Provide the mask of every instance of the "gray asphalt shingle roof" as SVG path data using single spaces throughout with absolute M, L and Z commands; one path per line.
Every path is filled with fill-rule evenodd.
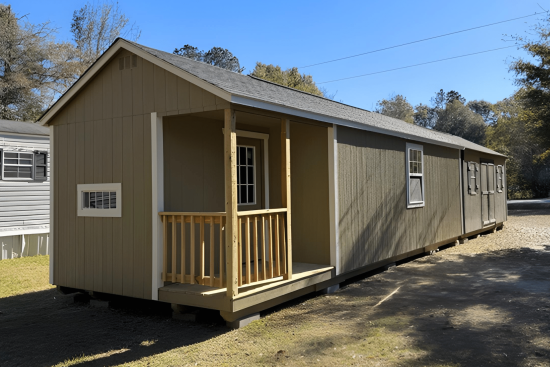
M 465 148 L 497 155 L 500 154 L 482 146 L 453 135 L 425 128 L 383 115 L 358 108 L 283 86 L 250 76 L 244 75 L 181 56 L 147 47 L 136 43 L 129 42 L 148 53 L 173 65 L 231 94 L 309 112 L 363 124 L 392 132 L 407 134 L 440 142 L 457 145 Z
M 0 132 L 11 133 L 23 134 L 38 135 L 49 136 L 49 128 L 40 125 L 36 123 L 6 120 L 0 120 Z

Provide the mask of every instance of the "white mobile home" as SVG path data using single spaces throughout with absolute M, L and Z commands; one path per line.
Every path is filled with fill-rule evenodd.
M 0 256 L 0 260 L 27 256 L 44 255 L 48 254 L 49 218 L 50 209 L 49 180 L 49 130 L 37 124 L 26 122 L 0 120 Z

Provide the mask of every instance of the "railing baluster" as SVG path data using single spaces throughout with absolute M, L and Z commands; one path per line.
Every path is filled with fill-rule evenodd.
M 254 218 L 253 227 L 254 237 L 254 244 L 253 242 L 254 248 L 254 279 L 256 282 L 260 280 L 259 277 L 258 250 L 258 236 L 257 229 L 258 231 L 257 221 L 258 217 L 256 215 L 252 218 Z
M 287 274 L 287 250 L 286 245 L 285 224 L 285 218 L 284 214 L 282 215 L 281 216 L 281 228 L 282 254 L 282 263 L 283 261 L 282 268 L 283 274 Z
M 224 217 L 220 216 L 219 218 L 220 222 L 219 233 L 220 237 L 219 258 L 219 273 L 220 287 L 223 287 L 223 280 L 224 266 L 223 268 L 224 260 L 224 247 L 223 238 L 224 240 L 223 231 L 224 227 L 223 226 L 223 221 Z
M 242 275 L 243 271 L 242 266 L 242 221 L 240 217 L 238 220 L 238 286 L 242 286 Z
M 190 237 L 191 235 L 190 242 L 190 284 L 195 284 L 195 221 L 194 216 L 190 216 Z
M 246 283 L 244 284 L 250 284 L 251 282 L 251 269 L 250 265 L 251 261 L 250 252 L 250 217 L 246 215 L 246 225 L 245 229 L 246 243 L 246 248 L 245 252 L 246 256 Z
M 176 242 L 176 234 L 177 224 L 175 220 L 175 216 L 172 216 L 172 270 L 171 268 L 172 272 L 171 271 L 172 277 L 172 282 L 176 283 L 177 269 L 177 262 L 176 255 L 177 251 Z
M 269 258 L 269 266 L 270 278 L 273 278 L 274 274 L 273 264 L 274 258 L 273 247 L 273 243 L 272 222 L 272 215 L 268 215 L 269 221 L 269 226 L 268 224 L 269 230 Z
M 276 270 L 276 276 L 280 276 L 281 275 L 280 268 L 280 249 L 279 240 L 280 242 L 279 235 L 279 216 L 277 213 L 275 216 L 275 250 Z
M 214 246 L 214 233 L 215 235 L 214 228 L 214 217 L 210 217 L 210 282 L 210 286 L 214 287 L 214 263 L 215 265 L 214 256 L 214 251 L 215 253 Z
M 265 215 L 263 215 L 261 216 L 262 220 L 262 280 L 266 280 L 267 278 L 267 276 L 265 266 L 265 259 L 266 261 L 265 254 L 265 248 L 266 244 L 265 239 Z
M 185 277 L 186 271 L 185 266 L 186 258 L 185 254 L 186 250 L 185 241 L 186 240 L 185 235 L 185 218 L 182 214 L 181 217 L 181 265 L 180 270 L 181 268 L 181 283 L 185 283 Z
M 167 248 L 167 232 L 168 234 L 167 225 L 167 216 L 163 215 L 162 217 L 163 227 L 163 244 L 164 252 L 163 265 L 163 269 L 162 278 L 163 282 L 166 281 L 167 277 L 167 253 L 168 255 Z
M 201 216 L 200 219 L 200 275 L 200 284 L 204 284 L 205 268 L 205 245 L 204 230 L 204 226 L 205 220 L 204 216 Z

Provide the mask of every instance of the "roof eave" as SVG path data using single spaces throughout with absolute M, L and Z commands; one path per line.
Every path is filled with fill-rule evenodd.
M 408 134 L 394 131 L 352 121 L 312 112 L 297 109 L 273 103 L 257 100 L 249 97 L 234 95 L 231 96 L 231 103 L 258 108 L 300 117 L 307 118 L 324 122 L 358 129 L 398 137 L 408 140 L 412 140 L 456 149 L 465 150 L 464 146 L 454 144 Z

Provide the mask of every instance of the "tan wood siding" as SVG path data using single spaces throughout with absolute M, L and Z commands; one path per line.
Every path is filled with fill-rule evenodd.
M 55 229 L 54 248 L 56 259 L 54 271 L 55 284 L 94 291 L 111 293 L 143 298 L 151 298 L 151 195 L 151 132 L 149 112 L 144 112 L 154 96 L 152 91 L 145 91 L 146 80 L 154 81 L 154 75 L 147 75 L 143 60 L 139 59 L 137 68 L 118 71 L 118 56 L 124 56 L 124 52 L 116 56 L 53 120 L 54 132 L 59 141 L 54 148 L 57 167 L 55 171 Z M 123 216 L 119 218 L 76 217 L 76 184 L 118 182 L 122 183 Z
M 366 265 L 458 236 L 461 232 L 460 187 L 457 150 L 422 143 L 424 150 L 424 175 L 425 207 L 407 209 L 406 186 L 405 151 L 406 141 L 398 138 L 338 126 L 338 182 L 340 259 L 342 272 L 348 272 Z
M 290 131 L 290 144 L 291 148 L 290 159 L 291 164 L 292 224 L 293 261 L 298 262 L 320 264 L 330 264 L 329 202 L 328 154 L 327 137 L 328 132 L 327 128 L 291 122 Z
M 206 212 L 223 212 L 225 203 L 224 188 L 223 143 L 222 122 L 188 116 L 165 117 L 163 124 L 164 132 L 164 185 L 165 211 Z

